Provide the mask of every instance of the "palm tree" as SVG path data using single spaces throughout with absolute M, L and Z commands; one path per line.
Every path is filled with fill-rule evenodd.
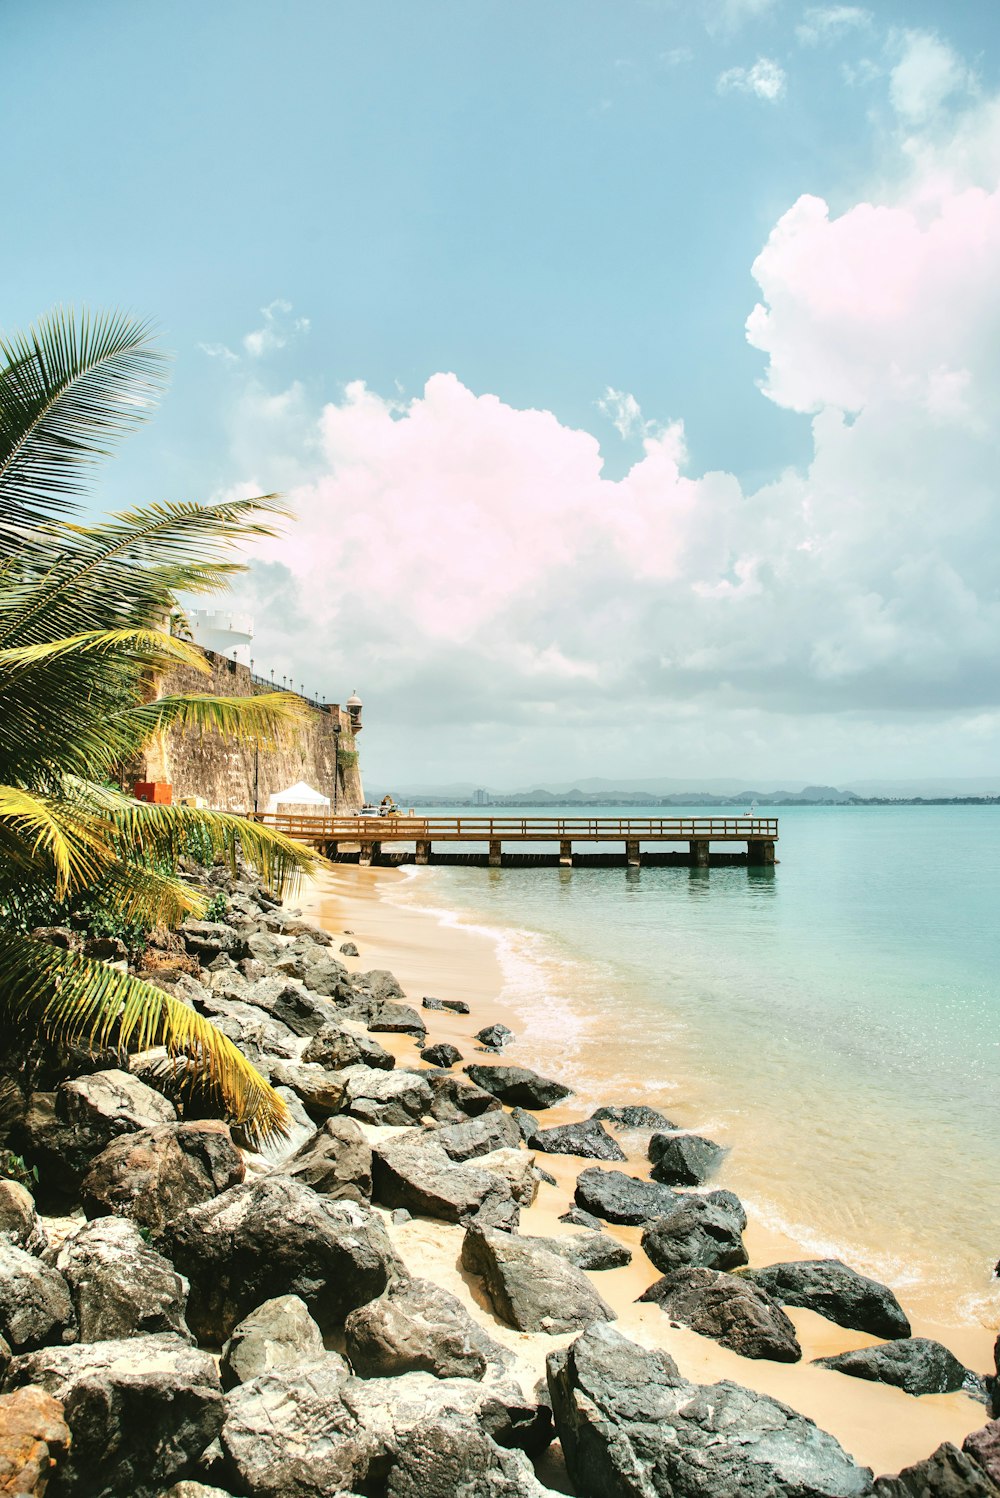
M 216 591 L 240 565 L 231 551 L 253 537 L 270 535 L 282 510 L 275 496 L 209 505 L 174 503 L 132 510 L 97 524 L 75 524 L 67 516 L 94 463 L 150 409 L 164 370 L 148 327 L 120 314 L 80 318 L 60 310 L 0 346 L 0 1020 L 25 1037 L 136 1050 L 158 1045 L 187 1060 L 190 1077 L 215 1091 L 229 1116 L 255 1142 L 285 1128 L 288 1114 L 280 1098 L 230 1041 L 208 1021 L 151 984 L 30 935 L 59 909 L 105 910 L 125 921 L 173 926 L 204 909 L 204 899 L 177 874 L 180 857 L 193 851 L 234 864 L 240 855 L 280 892 L 315 862 L 303 846 L 242 817 L 181 806 L 146 805 L 121 792 L 113 780 L 156 736 L 178 726 L 219 731 L 238 740 L 272 743 L 300 723 L 308 710 L 291 694 L 271 692 L 243 699 L 199 695 L 154 697 L 153 678 L 180 663 L 208 671 L 202 655 L 171 630 L 179 611 L 177 594 Z

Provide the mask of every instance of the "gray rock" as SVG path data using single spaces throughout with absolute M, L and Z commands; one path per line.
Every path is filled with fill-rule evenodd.
M 601 1123 L 593 1120 L 536 1130 L 527 1141 L 532 1148 L 548 1153 L 566 1154 L 609 1161 L 624 1161 L 627 1157 L 616 1140 L 606 1132 Z
M 279 1060 L 270 1066 L 270 1076 L 273 1083 L 290 1088 L 299 1098 L 310 1118 L 319 1122 L 339 1112 L 346 1103 L 347 1087 L 344 1073 L 329 1071 L 319 1064 Z
M 657 1303 L 672 1321 L 681 1323 L 746 1357 L 768 1359 L 781 1362 L 795 1362 L 801 1358 L 801 1351 L 793 1324 L 778 1304 L 764 1291 L 744 1278 L 706 1268 L 680 1269 L 658 1280 L 639 1297 L 641 1301 Z
M 428 1071 L 422 1074 L 434 1093 L 430 1112 L 432 1117 L 442 1123 L 461 1121 L 468 1117 L 477 1117 L 486 1112 L 499 1111 L 502 1105 L 498 1099 L 465 1079 L 444 1071 Z
M 222 1350 L 220 1369 L 223 1387 L 229 1389 L 278 1368 L 297 1367 L 322 1361 L 326 1354 L 320 1329 L 309 1313 L 304 1301 L 297 1295 L 283 1295 L 264 1302 L 238 1324 Z
M 348 974 L 342 963 L 328 955 L 321 960 L 315 962 L 308 968 L 305 985 L 311 993 L 328 999 L 343 1012 L 362 1017 L 356 1010 L 356 995 Z
M 871 1472 L 854 1464 L 835 1439 L 783 1404 L 727 1381 L 704 1387 L 684 1380 L 666 1352 L 641 1349 L 612 1327 L 599 1324 L 590 1327 L 568 1348 L 548 1355 L 548 1379 L 556 1425 L 570 1476 L 581 1492 L 608 1498 L 818 1498 L 863 1498 L 871 1492 Z
M 174 1484 L 161 1498 L 233 1498 L 223 1489 L 198 1482 L 185 1480 Z
M 222 1391 L 213 1358 L 178 1337 L 167 1334 L 44 1349 L 15 1359 L 8 1374 L 7 1388 L 36 1384 L 63 1403 L 72 1445 L 57 1478 L 59 1498 L 107 1498 L 119 1494 L 134 1498 L 158 1498 L 171 1483 L 184 1476 L 220 1430 L 223 1417 Z
M 43 1186 L 74 1193 L 91 1160 L 118 1136 L 177 1119 L 175 1106 L 159 1092 L 122 1070 L 108 1069 L 62 1083 L 54 1095 L 33 1094 L 25 1123 L 28 1153 L 38 1164 Z
M 541 1127 L 538 1119 L 528 1111 L 520 1107 L 514 1107 L 511 1111 L 511 1116 L 517 1125 L 523 1140 L 528 1143 Z
M 0 1239 L 36 1255 L 42 1253 L 47 1243 L 47 1235 L 37 1213 L 32 1195 L 22 1184 L 3 1177 L 0 1181 Z
M 968 1384 L 970 1373 L 947 1348 L 933 1340 L 919 1337 L 896 1340 L 814 1360 L 816 1364 L 851 1376 L 898 1387 L 912 1395 L 939 1394 L 959 1391 Z
M 355 1065 L 338 1074 L 345 1085 L 347 1111 L 367 1122 L 385 1126 L 403 1126 L 416 1124 L 430 1108 L 433 1097 L 432 1089 L 421 1073 L 401 1070 L 388 1071 Z
M 746 1271 L 746 1277 L 757 1283 L 782 1304 L 813 1310 L 842 1326 L 886 1338 L 909 1337 L 910 1325 L 895 1296 L 887 1287 L 858 1273 L 837 1259 L 783 1262 Z
M 463 1069 L 478 1087 L 498 1098 L 504 1104 L 528 1108 L 546 1109 L 572 1095 L 571 1089 L 553 1080 L 542 1077 L 530 1069 L 521 1067 L 478 1064 L 470 1064 Z
M 653 1133 L 649 1145 L 649 1158 L 652 1163 L 651 1175 L 653 1180 L 668 1185 L 701 1185 L 713 1175 L 727 1154 L 727 1150 L 713 1141 L 694 1134 L 673 1134 Z
M 385 1003 L 380 1006 L 368 1021 L 368 1028 L 373 1032 L 410 1034 L 422 1039 L 426 1033 L 426 1025 L 416 1010 L 406 1004 Z
M 266 1299 L 283 1294 L 299 1294 L 325 1334 L 341 1324 L 348 1311 L 380 1294 L 402 1268 L 379 1218 L 359 1202 L 329 1200 L 297 1181 L 270 1175 L 257 1182 L 236 1186 L 211 1202 L 189 1209 L 167 1225 L 157 1240 L 191 1284 L 187 1321 L 199 1340 L 220 1345 L 247 1314 Z
M 433 1374 L 437 1378 L 463 1377 L 481 1379 L 491 1364 L 502 1369 L 509 1361 L 509 1355 L 474 1321 L 456 1297 L 425 1279 L 403 1279 L 391 1284 L 385 1295 L 350 1313 L 345 1323 L 345 1351 L 356 1373 L 364 1377 L 384 1377 L 419 1371 Z
M 462 1265 L 480 1276 L 494 1309 L 499 1318 L 520 1331 L 558 1333 L 570 1332 L 595 1321 L 614 1320 L 614 1313 L 603 1301 L 584 1274 L 571 1263 L 531 1239 L 473 1224 L 467 1229 L 462 1248 Z
M 479 1427 L 458 1415 L 447 1411 L 438 1418 L 405 1432 L 397 1443 L 386 1489 L 386 1498 L 544 1498 L 552 1491 L 541 1486 L 527 1457 L 519 1451 L 504 1450 Z
M 620 1171 L 605 1171 L 595 1166 L 583 1171 L 577 1179 L 575 1191 L 575 1203 L 586 1211 L 609 1222 L 622 1225 L 641 1225 L 661 1216 L 675 1206 L 678 1195 L 667 1187 L 630 1176 Z
M 434 1131 L 433 1138 L 445 1151 L 452 1160 L 462 1162 L 506 1148 L 517 1148 L 521 1142 L 520 1132 L 511 1116 L 499 1109 L 456 1124 L 444 1126 Z
M 174 1333 L 189 1340 L 185 1316 L 187 1286 L 168 1260 L 147 1245 L 134 1222 L 118 1217 L 103 1217 L 84 1225 L 64 1241 L 55 1258 L 55 1267 L 70 1289 L 81 1342 L 109 1341 L 145 1334 Z
M 343 1198 L 360 1202 L 370 1200 L 372 1192 L 372 1151 L 358 1124 L 348 1117 L 328 1118 L 317 1134 L 303 1145 L 281 1168 L 282 1173 L 333 1199 Z
M 404 1207 L 416 1214 L 453 1222 L 485 1221 L 491 1225 L 515 1228 L 519 1219 L 519 1208 L 507 1179 L 501 1175 L 473 1164 L 453 1162 L 433 1134 L 402 1136 L 381 1141 L 373 1146 L 373 1194 L 376 1201 L 388 1208 Z
M 368 1034 L 361 1034 L 339 1025 L 329 1024 L 310 1040 L 302 1054 L 302 1061 L 316 1063 L 331 1071 L 360 1064 L 370 1068 L 391 1070 L 396 1066 L 395 1058 Z
M 354 975 L 352 982 L 356 992 L 365 994 L 382 1003 L 404 1000 L 406 996 L 394 975 L 387 970 L 373 970 Z
M 632 1261 L 632 1252 L 625 1244 L 598 1230 L 556 1237 L 527 1238 L 522 1241 L 535 1242 L 583 1270 L 590 1272 L 602 1271 L 626 1266 Z
M 949 1443 L 942 1443 L 930 1457 L 902 1470 L 898 1475 L 879 1477 L 874 1486 L 875 1498 L 998 1498 L 999 1488 L 972 1458 Z
M 479 1168 L 498 1174 L 508 1181 L 515 1201 L 521 1206 L 530 1207 L 537 1197 L 539 1182 L 538 1173 L 534 1163 L 535 1157 L 519 1148 L 500 1148 L 476 1159 Z
M 1000 1420 L 994 1419 L 969 1434 L 963 1443 L 963 1453 L 972 1458 L 992 1481 L 1000 1487 Z
M 423 997 L 422 1002 L 422 1007 L 429 1010 L 446 1010 L 462 1015 L 467 1015 L 471 1012 L 469 1005 L 463 1001 L 450 1000 L 442 1000 L 431 997 Z
M 436 1067 L 450 1068 L 462 1059 L 462 1053 L 453 1045 L 446 1042 L 439 1042 L 420 1051 L 421 1059 Z
M 604 1225 L 600 1219 L 592 1214 L 576 1206 L 571 1206 L 566 1212 L 560 1215 L 559 1220 L 566 1223 L 596 1232 L 602 1232 Z
M 408 1209 L 399 1207 L 392 1210 L 390 1217 L 393 1225 L 400 1226 L 412 1220 L 412 1215 Z
M 243 941 L 234 927 L 226 923 L 188 920 L 181 926 L 180 934 L 188 952 L 198 957 L 201 962 L 207 964 L 221 955 L 229 956 L 242 953 Z
M 75 1316 L 68 1286 L 57 1270 L 26 1251 L 5 1240 L 0 1240 L 0 1335 L 15 1353 L 29 1351 L 47 1344 L 73 1340 L 75 1336 Z
M 81 1200 L 89 1218 L 111 1213 L 128 1217 L 146 1229 L 157 1231 L 172 1217 L 190 1207 L 206 1202 L 244 1180 L 245 1165 L 227 1126 L 219 1121 L 210 1120 L 167 1124 L 126 1135 L 110 1143 L 92 1163 L 81 1184 Z
M 359 957 L 359 952 L 357 946 L 353 941 L 346 941 L 340 945 L 339 949 L 342 955 L 353 957 Z
M 474 1038 L 480 1042 L 483 1047 L 493 1050 L 500 1050 L 515 1037 L 513 1033 L 506 1025 L 495 1023 L 483 1028 L 475 1034 Z
M 668 1118 L 657 1110 L 644 1105 L 627 1105 L 623 1106 L 601 1106 L 590 1116 L 595 1120 L 609 1122 L 619 1128 L 629 1130 L 671 1130 L 676 1127 Z
M 684 1268 L 732 1269 L 746 1264 L 748 1258 L 743 1242 L 739 1218 L 725 1205 L 701 1196 L 692 1195 L 679 1198 L 671 1211 L 648 1226 L 642 1234 L 642 1248 L 655 1267 L 665 1274 Z
M 336 1010 L 327 999 L 307 990 L 299 981 L 282 976 L 270 976 L 248 986 L 245 995 L 245 1002 L 262 1010 L 297 1036 L 315 1036 L 336 1018 Z

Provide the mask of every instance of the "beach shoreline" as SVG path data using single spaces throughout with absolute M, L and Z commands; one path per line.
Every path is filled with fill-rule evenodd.
M 833 1434 L 856 1459 L 879 1473 L 895 1471 L 928 1455 L 941 1441 L 960 1442 L 985 1419 L 983 1405 L 961 1393 L 913 1397 L 895 1389 L 809 1365 L 811 1359 L 873 1344 L 879 1339 L 843 1329 L 810 1311 L 787 1308 L 803 1349 L 802 1361 L 791 1365 L 744 1358 L 685 1328 L 674 1326 L 657 1306 L 635 1300 L 659 1276 L 639 1247 L 640 1229 L 607 1225 L 605 1230 L 634 1251 L 631 1266 L 591 1275 L 592 1282 L 615 1311 L 621 1331 L 646 1346 L 666 1348 L 685 1376 L 702 1383 L 728 1378 L 784 1401 Z M 401 898 L 407 891 L 399 870 L 336 865 L 311 881 L 294 903 L 341 942 L 355 942 L 359 956 L 342 956 L 352 974 L 383 968 L 393 973 L 416 1008 L 426 996 L 469 1003 L 469 1016 L 442 1010 L 420 1010 L 428 1031 L 425 1045 L 447 1040 L 461 1051 L 464 1063 L 501 1059 L 515 1065 L 535 1065 L 529 1042 L 518 1034 L 525 1011 L 506 993 L 498 948 L 503 932 L 470 923 L 436 903 L 432 910 Z M 461 1229 L 419 1218 L 391 1229 L 409 1269 L 445 1285 L 535 1373 L 543 1374 L 545 1353 L 567 1340 L 500 1329 L 460 1264 Z M 537 1162 L 558 1184 L 542 1184 L 535 1204 L 522 1212 L 522 1233 L 553 1236 L 573 1231 L 558 1218 L 572 1202 L 576 1175 L 595 1162 L 575 1157 L 537 1153 Z M 984 1326 L 943 1321 L 912 1301 L 905 1286 L 898 1290 L 915 1334 L 945 1343 L 965 1365 L 983 1373 L 991 1368 L 993 1333 Z M 814 1257 L 804 1244 L 755 1220 L 752 1207 L 745 1240 L 751 1266 Z M 506 1024 L 516 1035 L 499 1058 L 478 1054 L 474 1032 L 493 1022 Z M 602 1101 L 609 1104 L 643 1102 L 673 1110 L 673 1100 L 651 1095 L 640 1078 L 625 1096 L 618 1076 Z M 620 1169 L 646 1178 L 645 1137 L 624 1133 L 616 1136 L 629 1157 Z M 408 1035 L 380 1036 L 401 1065 L 420 1069 L 419 1048 Z M 590 1112 L 573 1098 L 545 1113 L 545 1125 L 576 1122 Z

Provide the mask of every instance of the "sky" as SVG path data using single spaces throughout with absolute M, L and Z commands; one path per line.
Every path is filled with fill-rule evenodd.
M 466 781 L 501 787 L 594 776 L 750 776 L 834 784 L 866 777 L 980 776 L 1000 771 L 1000 9 L 979 0 L 812 5 L 803 0 L 218 0 L 157 6 L 132 0 L 0 0 L 0 108 L 6 116 L 0 327 L 19 328 L 57 304 L 121 307 L 153 320 L 172 359 L 171 384 L 157 414 L 100 475 L 93 507 L 283 491 L 298 517 L 279 539 L 256 547 L 232 603 L 255 615 L 255 668 L 341 702 L 356 688 L 366 704 L 362 765 L 378 784 Z

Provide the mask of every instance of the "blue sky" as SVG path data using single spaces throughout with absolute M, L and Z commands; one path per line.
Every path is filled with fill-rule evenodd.
M 940 556 L 969 596 L 927 641 L 894 565 L 845 593 L 873 548 L 870 515 L 858 525 L 836 589 L 789 573 L 786 553 L 751 538 L 794 529 L 818 469 L 817 420 L 881 421 L 879 442 L 844 458 L 821 538 L 828 558 L 850 532 L 858 491 L 882 504 L 889 439 L 902 442 L 915 412 L 912 378 L 905 410 L 875 412 L 868 335 L 847 319 L 854 346 L 815 333 L 816 303 L 773 246 L 766 295 L 752 268 L 777 226 L 803 196 L 826 201 L 831 227 L 865 202 L 912 211 L 947 169 L 954 192 L 997 190 L 992 109 L 998 85 L 1000 15 L 985 3 L 813 5 L 783 0 L 617 0 L 613 3 L 228 3 L 8 3 L 0 11 L 4 109 L 13 151 L 4 166 L 7 231 L 0 244 L 4 326 L 20 325 L 57 302 L 122 305 L 155 319 L 174 358 L 172 386 L 156 419 L 105 472 L 97 499 L 102 505 L 272 487 L 290 490 L 307 527 L 295 546 L 261 559 L 248 597 L 258 616 L 257 654 L 317 676 L 341 698 L 357 683 L 370 703 L 371 757 L 377 775 L 507 780 L 598 773 L 585 744 L 615 693 L 628 699 L 629 729 L 612 728 L 612 751 L 631 774 L 752 771 L 839 779 L 861 774 L 983 773 L 997 761 L 994 690 L 977 685 L 995 642 L 991 586 L 936 531 L 932 493 L 896 495 L 886 527 L 914 522 L 913 570 Z M 968 518 L 973 559 L 1000 528 L 988 483 L 989 443 L 967 412 L 926 456 L 925 471 L 946 474 L 950 453 L 978 496 Z M 680 421 L 684 435 L 671 473 L 708 486 L 701 533 L 667 545 L 656 474 L 646 448 Z M 878 357 L 994 393 L 977 350 L 937 346 L 932 368 L 910 336 Z M 437 592 L 453 628 L 385 562 L 379 547 L 404 548 L 422 570 L 452 533 L 465 537 Z M 686 593 L 701 607 L 752 571 L 759 599 L 735 619 L 712 614 L 679 644 Z M 537 568 L 506 557 L 511 587 L 483 608 L 475 576 L 521 527 Z M 416 488 L 387 470 L 381 416 L 414 431 L 398 460 L 425 473 Z M 593 501 L 557 505 L 559 524 L 537 531 L 538 507 L 564 477 Z M 305 551 L 321 557 L 341 607 L 314 608 Z M 808 659 L 774 641 L 809 629 L 802 606 L 825 596 Z M 878 233 L 843 257 L 855 279 L 890 253 Z M 955 325 L 974 331 L 992 316 L 988 275 Z M 428 406 L 426 382 L 450 373 L 470 396 L 468 408 L 443 386 Z M 511 413 L 491 458 L 489 430 L 491 396 Z M 457 481 L 451 419 L 474 449 Z M 744 323 L 762 301 L 772 318 L 753 347 Z M 627 548 L 595 519 L 609 508 L 621 514 Z M 727 555 L 704 561 L 706 538 L 724 528 Z M 429 702 L 448 725 L 448 752 L 435 743 Z M 559 525 L 578 537 L 572 557 L 560 550 Z M 838 610 L 856 625 L 822 637 Z M 358 381 L 383 405 L 373 413 L 357 397 Z M 552 413 L 546 436 L 522 414 Z M 589 433 L 601 449 L 595 458 L 571 433 Z M 363 427 L 379 452 L 358 456 Z M 358 506 L 370 529 L 345 524 Z

